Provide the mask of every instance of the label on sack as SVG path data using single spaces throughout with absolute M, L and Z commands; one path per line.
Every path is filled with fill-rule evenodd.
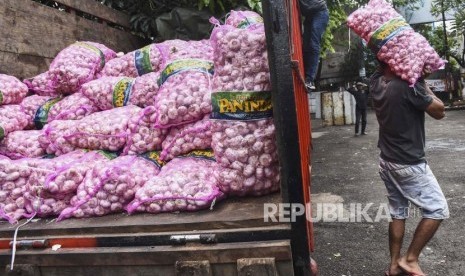
M 237 25 L 237 28 L 242 29 L 246 29 L 251 26 L 257 24 L 263 23 L 263 18 L 257 16 L 255 17 L 248 17 L 246 18 Z
M 390 40 L 401 32 L 405 30 L 413 29 L 408 24 L 403 17 L 398 17 L 388 21 L 381 26 L 374 32 L 369 41 L 368 46 L 376 55 L 383 46 Z
M 50 110 L 55 104 L 63 99 L 64 98 L 59 97 L 58 98 L 54 98 L 49 100 L 39 107 L 34 117 L 34 123 L 35 127 L 39 130 L 43 128 L 47 123 Z
M 46 154 L 42 156 L 41 159 L 52 159 L 56 157 L 56 155 L 54 154 Z
M 0 126 L 0 141 L 4 138 L 5 134 L 5 132 L 3 128 L 3 127 Z
M 88 44 L 84 42 L 76 42 L 75 45 L 85 48 L 86 48 L 94 52 L 98 55 L 99 55 L 100 59 L 100 69 L 102 69 L 105 65 L 105 56 L 104 54 L 99 48 L 92 45 Z
M 112 101 L 113 107 L 121 107 L 126 106 L 129 100 L 131 93 L 133 82 L 134 79 L 130 78 L 123 78 L 115 84 L 113 91 L 113 99 Z
M 214 66 L 213 62 L 207 60 L 197 59 L 181 59 L 172 62 L 166 66 L 164 70 L 161 72 L 160 77 L 158 83 L 160 87 L 169 77 L 184 71 L 197 71 L 207 73 L 213 76 L 214 70 Z
M 224 120 L 255 120 L 271 118 L 273 109 L 272 110 L 271 91 L 261 91 L 259 92 L 222 92 L 212 93 L 211 100 L 212 98 L 212 110 L 211 119 Z
M 141 76 L 148 73 L 153 72 L 153 70 L 150 58 L 150 49 L 151 45 L 148 45 L 144 47 L 135 51 L 134 52 L 134 64 L 138 73 L 139 76 Z
M 207 149 L 205 150 L 195 150 L 183 155 L 178 156 L 178 158 L 197 158 L 204 159 L 212 161 L 216 161 L 213 150 L 211 149 Z
M 112 160 L 118 157 L 119 155 L 119 153 L 117 152 L 108 151 L 104 150 L 97 150 L 97 154 L 98 153 L 110 160 Z
M 166 165 L 166 162 L 160 159 L 160 151 L 150 151 L 140 155 L 140 156 L 153 163 L 159 168 L 164 167 L 162 166 Z

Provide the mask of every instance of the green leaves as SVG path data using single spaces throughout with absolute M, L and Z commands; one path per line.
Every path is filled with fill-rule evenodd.
M 157 31 L 156 18 L 163 14 L 170 12 L 174 8 L 178 7 L 201 10 L 207 10 L 214 16 L 220 17 L 231 10 L 241 7 L 245 7 L 258 12 L 262 10 L 261 0 L 178 0 L 96 0 L 108 6 L 127 13 L 131 16 L 130 22 L 133 30 L 134 31 L 148 38 L 157 38 Z M 40 1 L 47 1 L 45 0 L 37 0 Z
M 321 56 L 322 58 L 326 57 L 327 53 L 334 53 L 333 41 L 334 39 L 334 34 L 345 22 L 347 16 L 343 8 L 340 6 L 329 10 L 329 21 L 321 43 Z
M 462 67 L 465 67 L 465 48 L 463 48 L 461 52 L 459 52 L 460 44 L 465 42 L 465 2 L 462 0 L 434 0 L 432 6 L 432 14 L 436 16 L 441 16 L 443 12 L 446 13 L 454 13 L 454 21 L 452 22 L 450 32 L 447 33 L 448 41 L 448 52 L 449 56 L 453 58 L 456 62 L 456 63 Z M 434 43 L 436 49 L 441 48 L 443 53 L 445 53 L 445 48 L 442 42 L 440 42 L 441 47 L 438 47 L 438 44 Z M 442 36 L 444 35 L 442 28 L 440 31 Z
M 247 0 L 247 3 L 250 8 L 255 11 L 261 13 L 262 11 L 262 5 L 261 0 Z

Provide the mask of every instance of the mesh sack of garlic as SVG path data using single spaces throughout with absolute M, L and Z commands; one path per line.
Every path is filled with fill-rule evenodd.
M 131 214 L 137 212 L 160 213 L 164 212 L 187 211 L 197 211 L 203 209 L 212 208 L 215 203 L 225 197 L 219 188 L 216 178 L 214 176 L 215 172 L 220 169 L 213 156 L 213 152 L 211 151 L 194 151 L 186 155 L 177 157 L 172 160 L 163 166 L 159 174 L 151 179 L 141 188 L 136 191 L 135 199 L 127 205 L 126 210 Z
M 54 87 L 53 86 L 52 78 L 51 74 L 47 71 L 31 78 L 25 79 L 23 81 L 24 84 L 26 84 L 30 92 L 40 96 L 47 96 L 58 97 L 60 94 L 56 92 Z
M 209 114 L 211 110 L 210 102 L 213 68 L 212 60 L 213 56 L 212 48 L 207 40 L 197 41 L 190 41 L 172 40 L 160 43 L 160 48 L 163 49 L 166 59 L 164 68 L 160 73 L 159 85 L 160 87 L 155 99 L 155 109 L 157 110 L 155 126 L 159 128 L 166 128 L 196 121 L 202 119 L 205 114 Z
M 0 141 L 11 132 L 19 130 L 23 130 L 28 125 L 29 121 L 29 117 L 24 113 L 19 105 L 7 105 L 5 106 L 0 106 Z
M 22 111 L 28 115 L 28 129 L 42 129 L 44 125 L 55 120 L 77 120 L 98 111 L 98 109 L 87 97 L 80 93 L 76 93 L 65 97 L 58 97 L 34 95 L 27 97 L 22 101 L 21 105 Z
M 25 84 L 20 81 L 15 77 L 3 74 L 0 74 L 0 105 L 15 104 L 19 104 L 28 92 L 28 88 Z
M 69 144 L 78 148 L 94 150 L 99 150 L 118 151 L 123 149 L 126 144 L 129 132 L 128 127 L 129 122 L 132 116 L 135 115 L 142 109 L 136 106 L 130 105 L 92 114 L 80 120 L 72 121 L 70 128 L 73 129 L 64 138 Z
M 212 145 L 217 161 L 222 168 L 218 173 L 219 187 L 227 194 L 242 196 L 247 195 L 263 195 L 279 190 L 279 166 L 275 136 L 275 128 L 272 116 L 271 93 L 271 87 L 264 28 L 263 23 L 258 23 L 238 28 L 227 24 L 223 25 L 217 24 L 212 33 L 211 40 L 215 55 L 214 60 L 215 73 L 213 79 L 212 108 Z
M 162 151 L 160 155 L 162 160 L 170 160 L 177 156 L 186 154 L 194 150 L 210 149 L 212 137 L 210 115 L 205 115 L 203 119 L 199 121 L 183 125 L 170 128 L 170 129 L 165 139 L 162 144 Z
M 157 175 L 164 164 L 159 158 L 159 152 L 148 152 L 141 155 L 121 156 L 109 162 L 96 164 L 90 173 L 89 172 L 78 187 L 76 195 L 71 198 L 71 206 L 63 210 L 57 220 L 61 220 L 76 216 L 76 218 L 101 216 L 112 213 L 122 212 L 127 204 L 133 200 L 136 192 L 139 189 L 151 178 Z
M 24 194 L 25 202 L 25 208 L 28 215 L 35 216 L 43 218 L 57 216 L 69 203 L 70 199 L 75 191 L 75 187 L 82 179 L 81 175 L 85 173 L 94 162 L 105 162 L 106 158 L 101 157 L 93 152 L 90 153 L 84 150 L 77 150 L 58 157 L 45 159 L 45 161 L 38 164 L 27 180 Z
M 116 57 L 116 53 L 104 45 L 99 43 L 83 41 L 81 41 L 70 45 L 58 53 L 52 62 L 49 68 L 49 72 L 51 79 L 51 86 L 57 93 L 70 94 L 77 92 L 83 84 L 96 78 L 98 73 L 102 70 L 108 61 Z
M 151 44 L 142 48 L 126 54 L 120 57 L 115 58 L 107 62 L 101 73 L 100 72 L 101 76 L 126 77 L 130 77 L 134 78 L 140 76 L 153 72 L 158 72 L 161 68 L 163 64 L 164 60 L 162 53 L 159 48 L 157 44 Z
M 413 30 L 402 16 L 387 2 L 383 0 L 371 0 L 367 5 L 358 9 L 348 16 L 347 21 L 348 26 L 368 43 L 368 47 L 371 49 L 378 59 L 389 65 L 392 71 L 398 76 L 413 86 L 422 75 L 424 71 L 433 72 L 444 66 L 444 62 L 423 36 Z
M 141 107 L 151 106 L 154 105 L 155 96 L 158 91 L 158 82 L 159 74 L 155 72 L 152 72 L 136 78 L 122 77 L 103 77 L 89 82 L 83 85 L 80 91 L 86 96 L 101 110 L 105 110 L 128 105 L 135 105 Z
M 0 154 L 7 156 L 12 159 L 31 158 L 36 157 L 40 157 L 45 155 L 45 149 L 41 146 L 39 142 L 39 138 L 42 133 L 42 130 L 27 130 L 25 131 L 16 131 L 9 134 L 0 143 Z

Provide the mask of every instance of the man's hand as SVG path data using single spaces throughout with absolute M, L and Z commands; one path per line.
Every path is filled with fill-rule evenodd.
M 422 77 L 425 78 L 427 77 L 432 73 L 431 68 L 430 68 L 427 66 L 426 65 L 423 69 L 422 73 Z

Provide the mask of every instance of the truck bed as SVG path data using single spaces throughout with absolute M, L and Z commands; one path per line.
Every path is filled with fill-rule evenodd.
M 196 212 L 154 214 L 116 214 L 96 218 L 70 219 L 58 222 L 52 219 L 41 219 L 30 223 L 21 228 L 18 233 L 19 248 L 16 253 L 15 274 L 11 274 L 9 267 L 12 251 L 9 247 L 16 226 L 5 222 L 0 222 L 0 275 L 108 275 L 113 276 L 128 275 L 247 275 L 241 272 L 251 272 L 255 275 L 262 275 L 253 272 L 257 269 L 274 271 L 280 275 L 292 275 L 292 260 L 290 246 L 290 224 L 265 222 L 263 218 L 263 203 L 281 203 L 281 197 L 279 192 L 265 197 L 230 198 L 216 204 L 213 209 Z M 52 245 L 60 245 L 59 250 L 53 250 Z M 39 245 L 32 246 L 33 241 L 39 241 Z M 199 235 L 201 239 L 188 239 Z
M 143 213 L 131 215 L 125 214 L 114 214 L 101 217 L 87 218 L 77 219 L 73 218 L 57 222 L 53 219 L 40 219 L 30 223 L 21 228 L 17 237 L 30 237 L 64 235 L 72 236 L 75 235 L 90 235 L 140 233 L 149 233 L 172 232 L 214 229 L 228 229 L 270 226 L 270 223 L 265 223 L 263 217 L 263 203 L 277 203 L 281 201 L 279 193 L 274 194 L 260 197 L 232 198 L 227 199 L 215 204 L 212 210 L 205 210 L 193 212 L 151 214 Z M 17 225 L 12 225 L 5 221 L 0 221 L 0 239 L 11 239 Z

